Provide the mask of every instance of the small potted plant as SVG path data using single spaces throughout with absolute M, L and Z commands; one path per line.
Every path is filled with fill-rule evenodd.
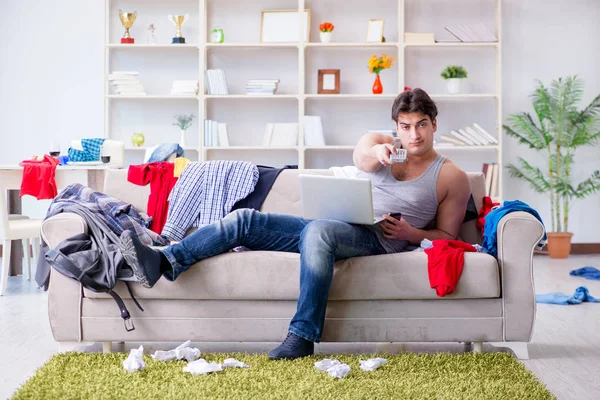
M 539 122 L 535 120 L 528 111 L 508 116 L 509 125 L 503 125 L 504 132 L 526 146 L 539 152 L 546 160 L 539 168 L 523 157 L 519 157 L 519 166 L 512 164 L 507 165 L 510 176 L 527 181 L 535 192 L 547 195 L 550 201 L 551 231 L 547 233 L 550 258 L 566 258 L 570 253 L 572 232 L 569 231 L 569 214 L 575 201 L 591 195 L 600 190 L 600 170 L 591 171 L 591 175 L 578 183 L 573 182 L 573 165 L 576 160 L 575 151 L 578 147 L 596 145 L 600 135 L 599 123 L 600 118 L 600 95 L 596 96 L 588 105 L 581 109 L 577 107 L 583 96 L 583 81 L 575 75 L 555 80 L 547 87 L 540 82 L 535 90 L 531 95 L 532 105 Z
M 379 57 L 376 55 L 374 55 L 369 59 L 368 63 L 369 71 L 376 74 L 375 82 L 374 83 L 372 89 L 373 94 L 383 94 L 383 89 L 379 75 L 382 70 L 390 68 L 395 60 L 395 58 L 384 53 Z
M 333 24 L 329 22 L 324 22 L 326 23 L 322 23 L 319 25 L 320 33 L 320 38 L 322 43 L 329 43 L 331 40 L 332 32 L 335 28 Z
M 189 115 L 174 115 L 176 122 L 172 124 L 179 127 L 181 131 L 180 141 L 179 145 L 183 148 L 185 145 L 185 132 L 191 125 L 195 117 L 194 113 Z
M 442 71 L 441 76 L 443 79 L 447 80 L 448 90 L 450 94 L 456 94 L 460 93 L 460 80 L 468 78 L 467 71 L 461 66 L 452 65 L 448 66 Z

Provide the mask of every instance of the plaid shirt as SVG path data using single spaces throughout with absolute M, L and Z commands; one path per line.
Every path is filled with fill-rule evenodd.
M 94 191 L 90 188 L 80 184 L 73 184 L 66 187 L 52 202 L 49 208 L 49 215 L 56 208 L 62 207 L 67 204 L 82 204 L 105 221 L 110 228 L 116 235 L 120 236 L 123 231 L 130 230 L 135 233 L 145 245 L 150 245 L 162 246 L 170 244 L 168 240 L 147 228 L 151 222 L 151 218 L 144 214 L 140 214 L 132 205 L 121 201 L 99 192 Z
M 96 161 L 100 159 L 101 149 L 105 139 L 101 138 L 97 138 L 93 139 L 82 139 L 81 144 L 84 151 L 71 148 L 68 149 L 69 160 L 75 162 L 81 162 Z
M 250 162 L 234 161 L 211 161 L 199 163 L 189 163 L 185 168 L 170 194 L 167 221 L 161 234 L 172 240 L 182 240 L 190 227 L 197 228 L 219 220 L 229 213 L 236 202 L 244 198 L 253 191 L 258 180 L 259 175 L 258 168 Z

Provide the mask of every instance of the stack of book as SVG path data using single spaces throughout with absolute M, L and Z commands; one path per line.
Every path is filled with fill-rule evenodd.
M 203 142 L 205 147 L 228 147 L 229 145 L 227 128 L 227 124 L 212 120 L 204 120 L 204 135 Z
M 186 95 L 195 96 L 198 92 L 198 80 L 174 80 L 172 86 L 171 95 Z
M 446 26 L 445 29 L 461 41 L 464 42 L 497 42 L 497 39 L 493 33 L 487 29 L 487 27 L 482 23 L 475 24 L 459 24 Z
M 110 86 L 114 88 L 117 94 L 130 96 L 137 95 L 146 95 L 146 93 L 143 86 L 137 77 L 139 73 L 138 71 L 114 71 L 108 75 L 108 79 Z
M 481 146 L 496 145 L 498 144 L 498 140 L 487 132 L 477 123 L 473 123 L 472 125 L 465 128 L 466 129 L 451 130 L 448 135 L 441 135 L 440 137 L 444 142 L 441 144 L 448 146 Z
M 248 95 L 274 95 L 278 89 L 279 79 L 258 79 L 254 80 L 249 80 L 246 86 L 246 90 Z
M 497 163 L 484 163 L 483 166 L 482 171 L 485 177 L 486 191 L 486 195 L 493 198 L 498 196 L 498 188 L 499 166 Z
M 220 69 L 208 69 L 205 74 L 206 84 L 206 90 L 208 95 L 228 95 L 227 83 L 226 80 L 224 70 Z

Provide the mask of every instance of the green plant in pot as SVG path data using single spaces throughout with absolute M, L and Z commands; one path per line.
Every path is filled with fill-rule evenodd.
M 466 79 L 468 76 L 467 71 L 461 66 L 451 65 L 448 66 L 442 71 L 441 76 L 444 80 L 447 80 L 448 90 L 449 94 L 456 94 L 460 93 L 460 85 L 461 79 Z
M 173 125 L 179 127 L 181 131 L 180 136 L 180 142 L 179 144 L 181 148 L 185 147 L 185 132 L 191 125 L 195 117 L 194 114 L 187 115 L 174 115 L 176 122 L 173 123 Z
M 600 134 L 600 95 L 596 96 L 592 102 L 580 111 L 577 106 L 583 95 L 583 82 L 576 75 L 552 81 L 549 87 L 545 87 L 539 80 L 537 89 L 530 95 L 537 121 L 527 112 L 510 115 L 508 119 L 510 126 L 504 125 L 504 131 L 532 149 L 536 150 L 544 156 L 546 163 L 542 168 L 533 165 L 523 158 L 519 157 L 520 168 L 512 164 L 507 166 L 510 176 L 528 181 L 535 192 L 549 195 L 551 206 L 551 230 L 548 234 L 548 249 L 552 258 L 566 258 L 570 253 L 572 234 L 568 227 L 570 210 L 575 200 L 584 198 L 600 190 L 600 170 L 593 171 L 591 176 L 577 184 L 573 183 L 572 167 L 575 161 L 575 150 L 579 147 L 596 144 Z

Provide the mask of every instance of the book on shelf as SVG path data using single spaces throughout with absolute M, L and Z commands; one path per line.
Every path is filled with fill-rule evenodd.
M 198 92 L 198 85 L 199 85 L 197 80 L 174 80 L 172 86 L 171 95 L 196 95 Z
M 312 116 L 304 115 L 304 141 L 306 146 L 310 146 L 315 147 L 325 146 L 325 142 L 323 132 L 322 120 L 320 116 Z
M 268 123 L 266 126 L 262 145 L 265 147 L 293 147 L 297 145 L 298 133 L 298 123 Z
M 206 91 L 208 95 L 229 95 L 228 91 L 226 79 L 224 70 L 220 69 L 208 69 L 205 73 L 206 87 Z
M 246 87 L 246 91 L 248 95 L 271 95 L 275 94 L 278 88 L 279 83 L 279 79 L 252 79 L 247 82 Z
M 228 135 L 227 128 L 227 124 L 225 123 L 218 123 L 218 140 L 219 146 L 224 147 L 228 147 L 229 145 Z
M 449 25 L 444 28 L 454 36 L 462 42 L 497 42 L 497 39 L 493 33 L 482 23 L 478 23 L 474 24 L 459 24 Z
M 464 128 L 465 129 L 450 130 L 448 134 L 440 136 L 440 140 L 460 146 L 493 146 L 498 144 L 498 140 L 484 130 L 481 126 L 474 122 L 473 124 Z
M 434 34 L 433 32 L 404 32 L 404 42 L 407 44 L 431 44 L 435 43 Z
M 122 95 L 147 95 L 142 84 L 137 77 L 139 73 L 136 71 L 113 71 L 108 77 L 109 86 L 114 89 L 117 94 Z
M 486 196 L 497 197 L 498 193 L 499 165 L 496 163 L 484 163 L 482 169 L 485 179 Z

